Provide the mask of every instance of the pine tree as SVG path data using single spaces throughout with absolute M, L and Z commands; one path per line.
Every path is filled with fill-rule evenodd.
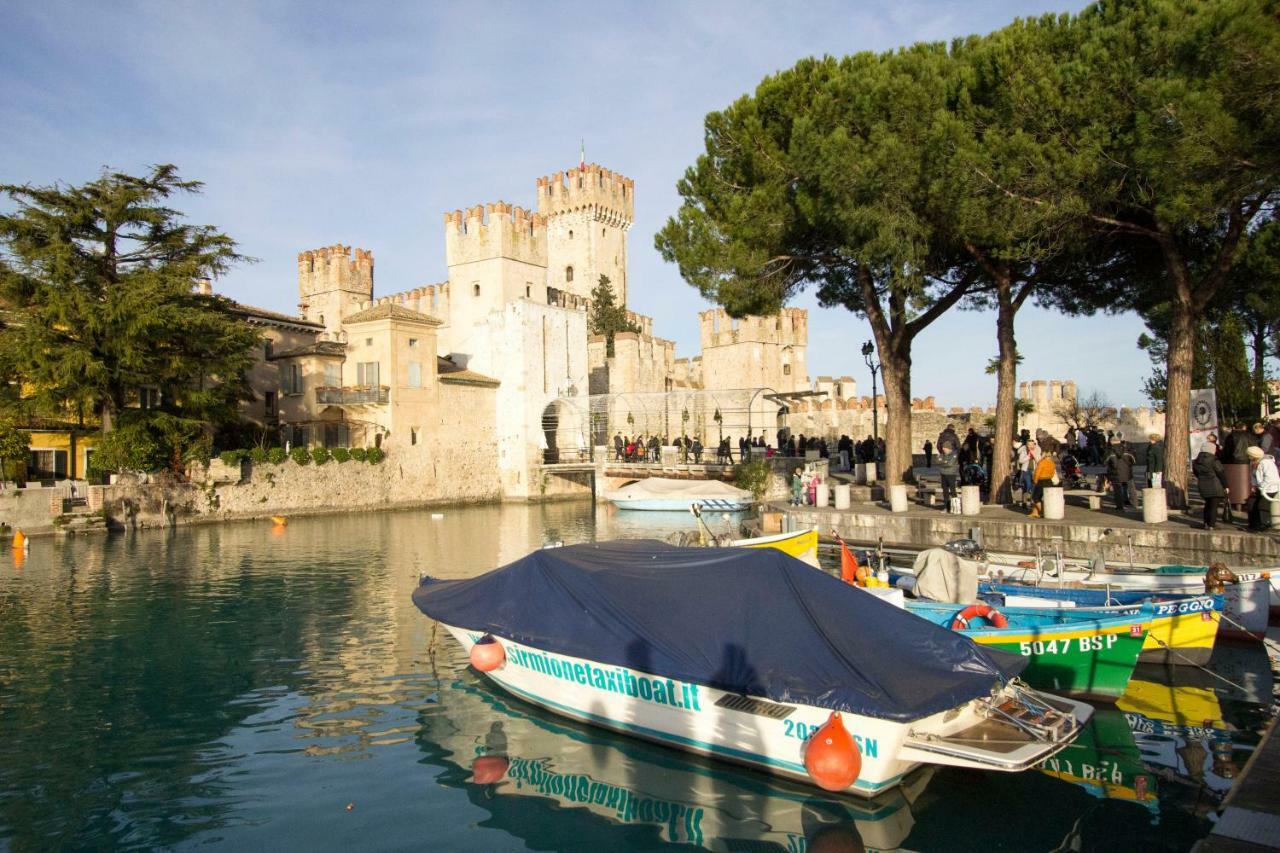
M 80 186 L 0 185 L 0 191 L 16 203 L 16 211 L 0 216 L 0 295 L 6 312 L 0 335 L 0 360 L 9 380 L 24 388 L 20 414 L 98 414 L 108 432 L 125 416 L 139 421 L 174 444 L 236 417 L 238 403 L 250 395 L 246 374 L 261 336 L 232 312 L 229 300 L 195 291 L 196 282 L 225 272 L 232 263 L 242 260 L 232 239 L 212 227 L 187 224 L 166 202 L 173 195 L 200 191 L 201 183 L 181 179 L 173 165 L 160 165 L 145 177 L 105 172 L 96 180 Z M 129 409 L 143 388 L 155 390 L 150 408 Z
M 628 319 L 625 307 L 616 304 L 616 299 L 609 277 L 601 273 L 597 285 L 593 288 L 591 296 L 591 305 L 588 317 L 589 332 L 593 335 L 603 335 L 606 339 L 606 354 L 611 358 L 614 354 L 614 339 L 617 332 L 640 332 L 639 328 Z

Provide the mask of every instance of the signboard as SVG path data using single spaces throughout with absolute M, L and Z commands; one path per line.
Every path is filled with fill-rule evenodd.
M 1190 396 L 1190 452 L 1192 460 L 1200 453 L 1207 436 L 1218 432 L 1218 414 L 1215 389 L 1204 389 L 1192 390 Z

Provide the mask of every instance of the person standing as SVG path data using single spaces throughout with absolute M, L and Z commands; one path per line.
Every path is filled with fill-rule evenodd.
M 1149 486 L 1153 488 L 1161 488 L 1163 483 L 1163 475 L 1165 468 L 1165 448 L 1162 436 L 1153 432 L 1149 437 L 1149 442 L 1146 452 L 1145 462 Z
M 802 503 L 802 497 L 804 489 L 803 469 L 797 466 L 794 470 L 791 482 L 791 505 L 799 507 Z
M 1192 468 L 1200 495 L 1204 501 L 1203 520 L 1204 529 L 1210 530 L 1216 529 L 1219 508 L 1227 495 L 1227 480 L 1225 470 L 1217 455 L 1217 436 L 1210 433 L 1193 463 Z
M 926 439 L 923 445 L 923 450 L 925 457 L 925 468 L 932 468 L 933 444 L 929 439 Z
M 1107 469 L 1113 492 L 1113 497 L 1117 510 L 1123 512 L 1132 505 L 1132 482 L 1134 458 L 1123 446 L 1119 437 L 1113 435 L 1110 441 L 1111 453 L 1107 460 Z
M 1280 477 L 1274 459 L 1258 446 L 1250 446 L 1247 451 L 1252 469 L 1251 483 L 1252 489 L 1246 504 L 1248 521 L 1247 529 L 1252 532 L 1261 532 L 1270 526 L 1270 505 L 1280 498 Z
M 1032 507 L 1029 518 L 1043 518 L 1043 494 L 1046 487 L 1056 484 L 1058 479 L 1056 462 L 1052 453 L 1045 451 L 1037 461 L 1033 474 Z
M 615 433 L 613 441 L 615 452 L 615 457 L 617 461 L 623 461 L 625 447 L 625 443 L 620 433 Z
M 959 462 L 953 445 L 949 443 L 945 444 L 940 443 L 938 450 L 937 466 L 940 476 L 942 492 L 942 503 L 944 512 L 950 512 L 952 498 L 956 497 L 956 489 L 959 472 Z

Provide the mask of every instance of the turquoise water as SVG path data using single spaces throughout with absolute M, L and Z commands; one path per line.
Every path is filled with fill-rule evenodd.
M 582 727 L 533 709 L 486 685 L 443 633 L 431 647 L 432 625 L 409 601 L 420 573 L 459 578 L 482 572 L 548 542 L 656 535 L 690 527 L 681 515 L 593 512 L 587 503 L 448 509 L 436 520 L 430 512 L 396 512 L 295 519 L 284 529 L 250 523 L 66 540 L 38 539 L 21 567 L 0 551 L 0 850 L 210 848 L 219 849 L 650 850 L 679 845 L 725 850 L 1050 850 L 1185 850 L 1210 829 L 1209 818 L 1264 726 L 1272 699 L 1271 665 L 1260 647 L 1224 648 L 1214 665 L 1236 688 L 1198 672 L 1145 671 L 1131 703 L 1102 709 L 1084 739 L 1044 771 L 1013 775 L 946 770 L 917 772 L 903 789 L 875 801 L 841 798 Z

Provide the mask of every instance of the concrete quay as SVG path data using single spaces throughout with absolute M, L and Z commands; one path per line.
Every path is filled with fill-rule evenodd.
M 893 513 L 883 503 L 854 503 L 847 511 L 809 506 L 795 507 L 774 501 L 767 510 L 782 513 L 785 530 L 816 526 L 823 535 L 835 530 L 848 542 L 873 543 L 882 538 L 886 545 L 906 547 L 937 546 L 954 539 L 968 537 L 974 528 L 980 529 L 984 545 L 990 550 L 1034 554 L 1038 547 L 1049 554 L 1060 547 L 1064 556 L 1090 559 L 1103 552 L 1109 563 L 1162 563 L 1200 565 L 1219 560 L 1233 566 L 1266 566 L 1280 564 L 1280 538 L 1272 533 L 1252 533 L 1220 527 L 1212 531 L 1201 530 L 1198 514 L 1194 518 L 1171 512 L 1168 522 L 1153 524 L 1143 522 L 1140 510 L 1121 513 L 1109 509 L 1095 510 L 1068 504 L 1062 521 L 1032 519 L 1020 508 L 984 505 L 977 516 L 952 515 L 935 508 L 912 505 L 904 512 Z

